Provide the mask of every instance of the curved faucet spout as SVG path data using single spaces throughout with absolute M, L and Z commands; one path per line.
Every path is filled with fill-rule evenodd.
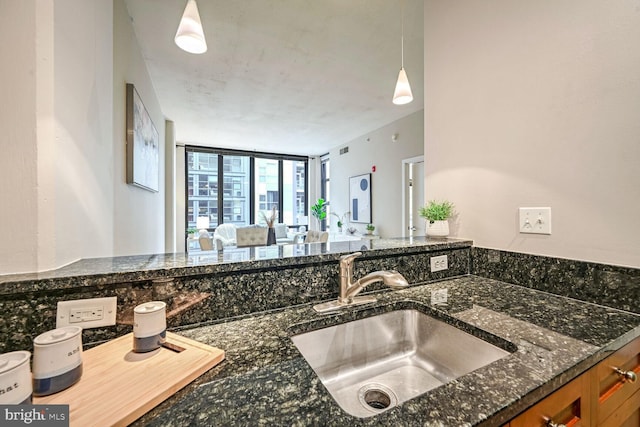
M 379 271 L 370 273 L 364 276 L 353 285 L 360 285 L 364 288 L 368 285 L 377 281 L 382 281 L 388 286 L 395 290 L 404 288 L 409 285 L 407 281 L 402 274 L 394 270 L 390 270 L 386 271 Z
M 341 295 L 341 300 L 350 300 L 367 286 L 373 283 L 380 281 L 384 282 L 388 286 L 395 290 L 404 288 L 409 285 L 403 275 L 394 270 L 387 271 L 378 271 L 369 273 L 347 287 L 345 295 Z
M 401 289 L 407 287 L 409 284 L 402 274 L 394 270 L 377 271 L 368 274 L 353 283 L 354 260 L 363 254 L 360 252 L 356 252 L 340 257 L 340 288 L 338 300 L 322 303 L 314 306 L 314 309 L 319 312 L 324 312 L 338 309 L 347 306 L 375 302 L 376 298 L 372 296 L 361 296 L 356 298 L 357 294 L 370 284 L 378 281 L 382 281 L 388 286 L 393 289 Z

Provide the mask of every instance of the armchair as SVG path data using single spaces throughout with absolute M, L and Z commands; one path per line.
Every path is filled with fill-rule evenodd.
M 233 224 L 221 224 L 215 229 L 213 237 L 217 247 L 221 243 L 222 246 L 236 246 L 236 226 Z

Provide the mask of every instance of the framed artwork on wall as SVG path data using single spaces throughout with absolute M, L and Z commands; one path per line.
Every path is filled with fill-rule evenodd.
M 371 189 L 371 173 L 350 177 L 349 190 L 349 195 L 351 214 L 351 222 L 368 224 L 372 222 Z
M 126 182 L 153 192 L 159 192 L 159 174 L 160 146 L 159 135 L 142 101 L 133 84 L 127 83 L 126 88 L 126 139 L 127 149 Z

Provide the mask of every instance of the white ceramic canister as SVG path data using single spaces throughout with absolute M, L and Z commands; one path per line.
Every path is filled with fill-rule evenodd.
M 138 305 L 134 309 L 134 323 L 133 330 L 134 340 L 133 351 L 139 353 L 152 351 L 158 348 L 165 342 L 166 336 L 166 304 L 161 301 L 152 301 Z
M 65 389 L 78 382 L 82 374 L 82 328 L 78 326 L 67 326 L 46 332 L 38 336 L 34 340 L 33 375 L 33 393 L 37 396 L 49 395 Z
M 27 351 L 15 351 L 0 355 L 0 404 L 32 404 L 32 380 L 30 366 L 31 353 Z

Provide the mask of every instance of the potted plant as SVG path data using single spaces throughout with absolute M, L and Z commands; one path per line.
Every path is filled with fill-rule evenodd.
M 369 224 L 366 226 L 367 234 L 370 235 L 371 235 L 375 229 L 375 226 L 373 224 Z
M 336 216 L 334 217 L 338 218 L 337 225 L 339 234 L 340 233 L 342 233 L 344 224 L 344 217 L 350 215 L 351 212 L 349 211 L 347 212 L 346 212 L 341 215 L 332 212 L 331 215 Z
M 188 227 L 187 232 L 188 237 L 193 239 L 197 238 L 198 230 L 195 228 L 189 228 Z
M 440 202 L 431 199 L 425 206 L 419 208 L 419 215 L 427 220 L 426 235 L 432 237 L 447 237 L 449 234 L 449 225 L 447 220 L 453 215 L 454 205 L 450 202 L 445 200 Z
M 319 198 L 315 204 L 311 206 L 312 215 L 315 217 L 318 222 L 318 230 L 321 230 L 322 226 L 322 221 L 326 219 L 327 214 L 326 209 L 328 203 L 322 198 Z

